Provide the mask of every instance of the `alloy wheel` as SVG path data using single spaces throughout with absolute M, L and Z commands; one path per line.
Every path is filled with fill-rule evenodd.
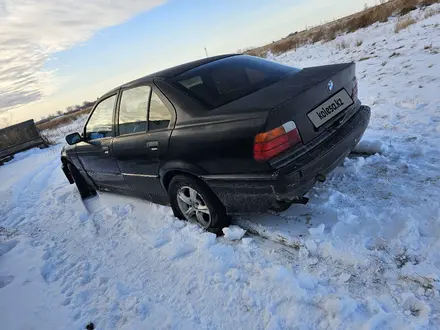
M 195 189 L 188 186 L 184 186 L 178 189 L 177 196 L 177 200 L 179 208 L 186 220 L 191 221 L 195 221 L 199 223 L 202 227 L 207 228 L 211 225 L 211 214 L 209 209 L 206 203 L 201 195 Z

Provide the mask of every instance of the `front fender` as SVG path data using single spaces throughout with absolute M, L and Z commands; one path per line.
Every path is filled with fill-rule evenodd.
M 61 151 L 61 159 L 67 159 L 68 156 L 67 155 L 66 146 L 64 146 Z
M 74 182 L 73 176 L 72 175 L 67 165 L 68 163 L 68 162 L 65 157 L 64 159 L 62 156 L 61 160 L 62 164 L 62 170 L 64 173 L 70 184 L 73 184 Z
M 75 148 L 74 146 L 64 146 L 61 151 L 61 161 L 62 169 L 64 173 L 70 184 L 74 184 L 74 180 L 72 175 L 69 170 L 68 165 L 69 163 L 76 167 L 77 168 L 82 169 L 81 165 L 79 163 Z

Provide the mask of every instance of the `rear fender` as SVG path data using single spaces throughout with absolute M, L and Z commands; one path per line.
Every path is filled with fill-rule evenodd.
M 173 176 L 179 174 L 185 174 L 193 176 L 197 178 L 203 175 L 206 175 L 207 173 L 204 169 L 196 165 L 191 164 L 187 162 L 179 160 L 180 161 L 171 161 L 163 165 L 159 171 L 159 175 L 162 186 L 167 192 L 168 186 Z

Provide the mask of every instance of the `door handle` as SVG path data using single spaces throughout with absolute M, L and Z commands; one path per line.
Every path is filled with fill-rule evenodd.
M 107 147 L 102 147 L 102 152 L 103 150 L 104 154 L 108 155 L 109 153 L 109 148 Z
M 150 141 L 152 142 L 147 142 L 146 147 L 150 149 L 152 151 L 158 151 L 159 146 L 159 142 L 157 141 Z

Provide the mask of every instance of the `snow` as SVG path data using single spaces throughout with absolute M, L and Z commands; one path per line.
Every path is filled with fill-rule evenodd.
M 325 229 L 325 225 L 324 224 L 320 224 L 318 227 L 314 228 L 309 228 L 309 232 L 311 236 L 319 236 L 323 234 Z
M 369 155 L 379 154 L 383 154 L 386 153 L 387 149 L 386 145 L 381 141 L 379 140 L 369 140 L 366 138 L 362 139 L 359 144 L 355 147 L 354 152 L 357 153 Z
M 311 190 L 309 205 L 294 205 L 284 213 L 240 216 L 233 219 L 234 224 L 219 237 L 174 218 L 170 209 L 137 199 L 104 193 L 84 204 L 74 186 L 68 184 L 60 168 L 59 157 L 64 134 L 81 129 L 81 122 L 76 122 L 55 132 L 44 132 L 60 143 L 45 150 L 34 149 L 16 155 L 15 159 L 0 168 L 0 318 L 4 329 L 83 329 L 91 321 L 99 329 L 293 329 L 436 329 L 440 321 L 440 152 L 440 56 L 434 52 L 440 48 L 440 15 L 433 15 L 395 34 L 393 20 L 342 36 L 331 42 L 306 46 L 271 59 L 297 66 L 305 66 L 356 60 L 360 98 L 372 108 L 371 123 L 363 139 L 353 154 L 322 183 Z M 360 47 L 353 45 L 358 39 L 363 41 Z M 347 49 L 340 46 L 343 41 L 350 45 Z M 415 11 L 410 14 L 423 16 L 423 12 Z
M 245 235 L 246 231 L 239 227 L 234 225 L 231 225 L 231 226 L 227 228 L 223 228 L 223 233 L 225 238 L 230 241 L 239 240 Z

